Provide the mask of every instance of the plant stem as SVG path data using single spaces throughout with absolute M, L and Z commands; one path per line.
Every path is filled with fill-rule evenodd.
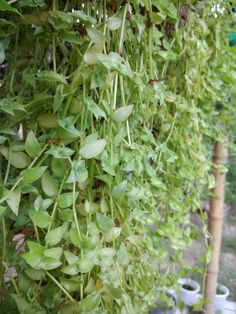
M 125 25 L 127 12 L 128 6 L 128 4 L 126 4 L 124 8 L 123 16 L 122 21 L 122 25 L 121 30 L 119 43 L 118 50 L 119 54 L 121 54 L 122 56 L 123 52 L 123 43 L 124 37 Z
M 0 200 L 0 204 L 4 202 L 9 196 L 11 192 L 15 190 L 15 188 L 19 185 L 23 178 L 21 176 L 15 183 L 5 196 Z M 46 144 L 40 152 L 39 154 L 32 162 L 29 166 L 28 169 L 32 168 L 33 166 L 36 162 L 46 149 L 48 146 L 48 144 Z M 47 158 L 47 155 L 45 155 L 44 158 Z
M 47 271 L 45 272 L 48 277 L 55 283 L 70 300 L 73 303 L 75 303 L 75 301 L 68 292 L 55 278 Z
M 7 182 L 9 174 L 11 163 L 10 165 L 12 154 L 12 147 L 10 144 L 9 148 L 8 161 L 8 162 L 6 171 L 3 184 L 5 186 Z

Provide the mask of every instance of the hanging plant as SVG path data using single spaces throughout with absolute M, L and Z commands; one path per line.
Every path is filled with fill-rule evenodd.
M 0 11 L 4 32 L 0 32 L 1 92 L 0 107 L 1 205 L 0 209 L 2 246 L 1 251 L 1 310 L 17 307 L 19 313 L 147 313 L 163 287 L 173 287 L 179 278 L 189 267 L 183 264 L 180 271 L 176 270 L 185 249 L 197 235 L 191 231 L 190 212 L 200 208 L 201 190 L 209 181 L 206 175 L 210 168 L 203 140 L 211 127 L 206 123 L 211 113 L 209 104 L 212 99 L 207 83 L 214 74 L 207 72 L 209 62 L 214 63 L 217 48 L 212 43 L 209 32 L 213 19 L 199 15 L 188 3 L 181 5 L 176 1 L 42 1 L 16 1 L 11 4 L 1 0 Z M 21 233 L 24 239 L 23 253 L 13 240 L 14 235 Z M 6 272 L 10 277 L 9 283 L 4 282 Z M 15 277 L 10 270 L 13 265 L 16 269 Z M 207 106 L 203 104 L 204 99 L 208 99 Z

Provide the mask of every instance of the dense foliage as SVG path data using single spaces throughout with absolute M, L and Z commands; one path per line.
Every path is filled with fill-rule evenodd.
M 225 8 L 218 12 L 212 2 L 178 1 L 171 0 L 93 1 L 28 0 L 6 1 L 0 0 L 0 85 L 1 96 L 0 100 L 1 206 L 1 289 L 1 311 L 11 308 L 17 313 L 46 313 L 147 313 L 163 287 L 174 287 L 179 276 L 185 274 L 190 268 L 183 263 L 183 251 L 197 235 L 190 221 L 190 212 L 201 208 L 201 199 L 203 188 L 207 191 L 214 183 L 210 174 L 211 165 L 209 149 L 212 139 L 222 136 L 223 124 L 229 124 L 234 113 L 235 85 L 234 48 L 229 47 L 226 34 L 231 21 L 230 9 L 225 0 Z M 26 247 L 21 247 L 12 238 L 17 234 L 23 234 Z M 17 277 L 8 270 L 16 266 Z M 11 277 L 6 284 L 6 273 Z

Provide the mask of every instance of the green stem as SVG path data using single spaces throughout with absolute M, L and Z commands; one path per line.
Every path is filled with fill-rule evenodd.
M 75 301 L 68 292 L 55 278 L 47 271 L 45 272 L 48 277 L 55 283 L 70 300 L 73 303 L 75 303 Z
M 11 192 L 15 190 L 18 185 L 19 185 L 23 178 L 21 176 L 15 183 L 8 193 L 0 200 L 0 204 L 4 202 L 9 196 Z M 28 169 L 32 168 L 33 166 L 39 158 L 44 152 L 48 146 L 48 144 L 46 144 L 40 152 L 39 154 L 32 162 L 29 166 Z M 44 159 L 47 158 L 47 154 L 46 156 L 45 154 Z
M 116 102 L 117 96 L 118 82 L 118 74 L 115 74 L 114 88 L 113 105 L 113 109 L 115 112 L 116 108 Z
M 12 147 L 10 144 L 9 148 L 8 161 L 8 162 L 6 171 L 3 184 L 5 186 L 7 182 L 9 174 L 11 164 L 10 161 L 11 163 L 12 151 Z
M 73 206 L 72 204 L 73 213 L 75 221 L 75 223 L 78 235 L 80 240 L 81 240 L 81 235 L 79 226 L 77 217 L 75 204 L 76 202 L 76 182 L 74 182 L 73 185 Z
M 119 43 L 118 50 L 118 51 L 122 56 L 123 50 L 123 43 L 124 37 L 125 27 L 126 17 L 127 13 L 128 5 L 126 4 L 124 9 L 122 21 L 122 25 L 121 30 Z
M 50 231 L 53 225 L 56 212 L 56 211 L 58 204 L 56 200 L 53 207 L 51 218 L 52 216 L 52 219 L 48 227 L 48 232 Z M 61 193 L 64 186 L 66 180 L 68 176 L 70 169 L 69 169 L 64 176 L 58 192 L 57 194 L 57 198 L 59 197 Z

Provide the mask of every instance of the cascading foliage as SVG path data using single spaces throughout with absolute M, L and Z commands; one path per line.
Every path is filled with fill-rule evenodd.
M 174 287 L 179 276 L 190 270 L 183 260 L 183 252 L 197 235 L 190 221 L 190 212 L 201 208 L 201 189 L 212 186 L 208 146 L 212 139 L 221 136 L 221 121 L 230 123 L 233 114 L 235 66 L 232 62 L 235 58 L 234 48 L 230 48 L 225 35 L 231 21 L 230 8 L 225 0 L 225 9 L 218 12 L 212 2 L 167 0 L 97 1 L 24 0 L 14 1 L 0 0 L 0 144 L 1 179 L 0 202 L 1 258 L 0 273 L 1 293 L 0 309 L 24 313 L 89 313 L 94 314 L 117 313 L 146 313 L 157 300 L 163 287 Z M 13 237 L 20 234 L 24 242 L 20 247 Z M 16 268 L 17 277 L 10 270 Z

